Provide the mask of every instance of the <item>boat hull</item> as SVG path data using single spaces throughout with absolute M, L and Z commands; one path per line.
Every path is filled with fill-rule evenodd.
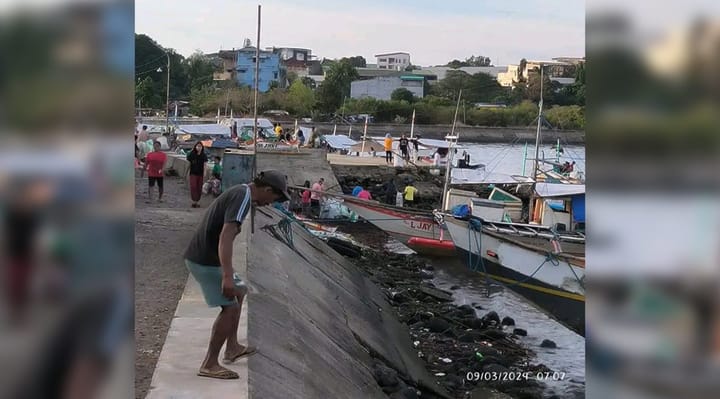
M 540 250 L 532 250 L 519 245 L 499 235 L 470 229 L 468 221 L 446 219 L 446 225 L 455 244 L 456 252 L 464 263 L 471 263 L 470 267 L 479 272 L 490 276 L 524 297 L 568 327 L 584 336 L 585 330 L 585 315 L 584 268 L 577 262 L 559 256 L 553 259 L 554 262 L 545 262 L 547 254 Z M 482 254 L 482 263 L 478 259 L 478 254 Z
M 449 245 L 452 241 L 447 233 L 438 223 L 431 212 L 424 213 L 403 208 L 385 205 L 372 201 L 345 199 L 343 204 L 356 213 L 362 218 L 384 231 L 419 254 L 437 256 L 454 256 L 455 252 L 453 247 Z

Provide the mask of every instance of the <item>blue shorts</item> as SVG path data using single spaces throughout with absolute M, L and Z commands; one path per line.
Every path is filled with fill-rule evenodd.
M 189 260 L 185 259 L 185 263 L 190 273 L 199 284 L 205 300 L 209 307 L 228 306 L 238 305 L 236 297 L 230 298 L 225 297 L 222 293 L 222 269 L 218 266 L 207 266 L 198 264 Z M 237 273 L 233 273 L 233 281 L 238 289 L 246 290 L 246 286 Z

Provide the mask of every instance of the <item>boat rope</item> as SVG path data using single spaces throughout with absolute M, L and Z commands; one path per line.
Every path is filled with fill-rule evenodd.
M 486 276 L 486 285 L 489 281 L 487 279 L 491 279 L 497 283 L 507 288 L 511 288 L 517 285 L 523 284 L 533 278 L 548 262 L 554 266 L 559 266 L 560 262 L 556 254 L 549 251 L 546 252 L 546 256 L 543 262 L 529 275 L 510 284 L 508 284 L 493 278 L 486 270 L 482 253 L 482 221 L 473 218 L 468 224 L 468 262 L 469 268 L 473 271 L 480 271 Z M 477 255 L 479 259 L 473 263 L 472 258 L 473 254 L 471 237 L 475 231 L 474 237 L 475 245 L 477 249 Z M 490 293 L 489 290 L 485 293 L 489 297 Z M 478 270 L 478 265 L 481 265 L 481 270 Z M 578 277 L 573 270 L 576 278 Z

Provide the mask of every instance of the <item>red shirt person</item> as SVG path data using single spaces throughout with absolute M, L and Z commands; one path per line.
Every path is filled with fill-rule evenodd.
M 161 144 L 155 140 L 153 144 L 154 151 L 146 155 L 146 166 L 148 174 L 148 182 L 149 186 L 148 193 L 148 204 L 152 199 L 153 188 L 157 182 L 159 194 L 158 201 L 162 203 L 162 197 L 164 189 L 164 181 L 163 169 L 167 159 L 167 155 L 160 150 Z

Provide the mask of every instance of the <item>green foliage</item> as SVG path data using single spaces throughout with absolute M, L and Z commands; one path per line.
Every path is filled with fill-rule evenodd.
M 288 84 L 288 86 L 292 86 L 292 85 L 299 77 L 297 73 L 293 71 L 289 71 L 291 72 L 288 72 L 286 77 Z
M 350 86 L 352 81 L 357 80 L 359 76 L 357 72 L 348 59 L 342 59 L 339 62 L 332 64 L 326 74 L 325 79 L 318 89 L 317 95 L 318 105 L 322 111 L 329 112 L 334 112 L 341 104 L 344 97 L 349 97 L 350 93 Z
M 364 68 L 368 65 L 364 57 L 360 56 L 352 56 L 354 57 L 350 57 L 342 58 L 341 61 L 346 60 L 353 66 L 356 67 Z
M 209 85 L 192 89 L 190 95 L 190 110 L 192 114 L 203 116 L 209 113 L 211 113 L 218 108 L 218 96 L 215 89 Z
M 480 67 L 491 66 L 491 60 L 489 57 L 479 56 L 471 56 L 464 61 L 460 61 L 456 59 L 449 62 L 446 66 L 456 69 L 462 67 Z
M 414 96 L 412 92 L 405 88 L 399 88 L 395 90 L 394 90 L 391 95 L 391 99 L 395 101 L 405 101 L 409 103 L 415 102 L 414 101 Z
M 312 90 L 315 90 L 316 88 L 316 84 L 315 80 L 307 76 L 300 78 L 300 82 L 304 85 Z
M 300 80 L 296 80 L 290 87 L 288 90 L 287 99 L 287 109 L 290 113 L 301 116 L 309 115 L 311 112 L 315 104 L 315 97 L 313 91 L 305 85 Z
M 463 89 L 463 99 L 469 103 L 477 103 L 481 102 L 488 103 L 493 102 L 499 99 L 505 99 L 509 93 L 507 89 L 499 85 L 496 79 L 490 75 L 485 73 L 477 73 L 473 75 L 469 75 L 463 71 L 448 71 L 446 77 L 435 86 L 432 91 L 437 95 L 450 100 L 456 100 L 459 91 Z
M 570 106 L 562 106 L 554 107 L 545 112 L 545 116 L 548 122 L 556 128 L 563 129 L 585 129 L 585 121 L 584 108 L 576 105 L 572 105 Z

